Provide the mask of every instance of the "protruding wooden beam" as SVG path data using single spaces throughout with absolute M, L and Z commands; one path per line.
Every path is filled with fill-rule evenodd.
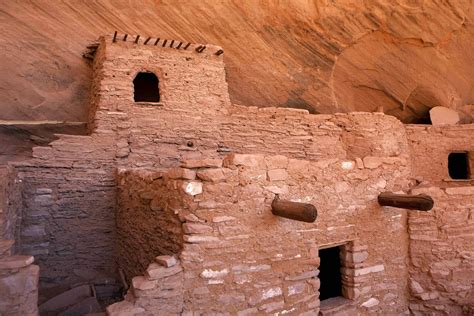
M 160 39 L 161 38 L 157 38 L 154 44 L 155 47 L 158 43 L 159 43 Z
M 220 49 L 214 54 L 218 56 L 224 53 L 225 52 L 221 49 Z
M 162 45 L 162 47 L 165 47 L 167 42 L 167 39 L 164 39 L 164 41 Z
M 123 38 L 123 41 L 126 41 L 128 36 L 128 34 L 125 34 Z
M 115 31 L 114 33 L 113 40 L 114 44 L 116 42 L 117 34 L 119 32 Z
M 195 50 L 197 51 L 195 52 L 202 53 L 206 47 L 205 45 L 202 45 L 198 46 Z
M 428 211 L 432 209 L 434 205 L 433 199 L 429 196 L 425 194 L 412 195 L 406 194 L 396 194 L 389 192 L 384 192 L 379 194 L 378 199 L 378 203 L 382 206 L 388 206 L 413 210 Z
M 187 50 L 187 49 L 191 44 L 189 41 L 188 44 L 187 43 L 183 49 L 186 50 Z
M 151 37 L 149 37 L 145 40 L 144 45 L 148 45 L 146 44 L 150 41 Z
M 280 200 L 278 196 L 276 196 L 273 201 L 271 205 L 273 214 L 282 217 L 295 220 L 300 221 L 311 223 L 315 221 L 317 217 L 317 210 L 315 206 L 311 204 L 298 202 L 294 202 L 286 200 Z
M 174 42 L 174 40 L 171 40 L 169 47 L 172 48 L 173 48 Z
M 137 44 L 139 40 L 140 36 L 141 35 L 137 35 L 135 40 L 134 43 Z
M 183 42 L 181 42 L 177 45 L 176 49 L 178 49 L 182 46 Z

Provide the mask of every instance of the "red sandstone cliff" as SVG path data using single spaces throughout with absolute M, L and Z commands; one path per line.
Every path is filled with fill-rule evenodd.
M 41 0 L 25 1 L 3 0 L 0 9 L 1 46 L 0 59 L 0 119 L 17 120 L 55 120 L 84 121 L 87 116 L 87 103 L 91 70 L 81 56 L 86 46 L 100 35 L 115 31 L 195 42 L 219 44 L 224 48 L 227 73 L 232 101 L 239 104 L 263 106 L 282 106 L 303 108 L 322 113 L 353 111 L 375 111 L 382 105 L 385 112 L 410 122 L 424 115 L 429 107 L 439 105 L 470 111 L 474 100 L 473 80 L 474 76 L 473 5 L 472 0 L 432 1 L 415 0 L 339 1 L 316 0 L 312 1 L 151 1 L 102 0 L 98 1 L 70 0 Z

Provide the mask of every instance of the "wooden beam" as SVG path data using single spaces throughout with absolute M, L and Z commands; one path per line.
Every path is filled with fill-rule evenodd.
M 382 206 L 388 206 L 413 210 L 428 211 L 432 209 L 434 205 L 433 199 L 429 196 L 425 194 L 412 195 L 406 194 L 396 194 L 389 192 L 384 192 L 379 194 L 378 199 L 378 203 Z
M 317 217 L 317 210 L 315 206 L 311 204 L 306 203 L 296 202 L 285 200 L 280 200 L 278 196 L 276 196 L 271 204 L 272 212 L 274 215 L 290 219 L 311 223 L 315 221 Z
M 117 33 L 119 32 L 115 31 L 114 34 L 113 38 L 113 42 L 116 42 Z

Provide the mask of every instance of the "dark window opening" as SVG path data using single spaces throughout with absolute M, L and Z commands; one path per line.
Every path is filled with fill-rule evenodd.
M 333 248 L 321 249 L 319 250 L 320 264 L 319 270 L 320 270 L 319 276 L 320 282 L 320 301 L 327 299 L 335 297 L 342 296 L 341 266 L 340 251 L 340 247 L 331 247 Z
M 159 102 L 160 100 L 159 85 L 159 81 L 156 75 L 150 72 L 139 72 L 133 81 L 134 87 L 134 102 Z
M 469 179 L 469 161 L 467 152 L 458 152 L 456 153 L 450 153 L 448 157 L 448 164 L 449 174 L 452 179 Z

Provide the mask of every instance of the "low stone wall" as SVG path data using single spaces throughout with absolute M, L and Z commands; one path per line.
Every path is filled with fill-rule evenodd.
M 159 255 L 169 255 L 178 254 L 182 248 L 182 224 L 175 212 L 182 208 L 182 199 L 186 200 L 185 194 L 176 194 L 175 188 L 169 186 L 168 179 L 186 175 L 167 173 L 133 169 L 118 171 L 118 206 L 116 216 L 118 259 L 119 266 L 125 273 L 128 281 L 134 276 L 143 274 L 147 266 Z

